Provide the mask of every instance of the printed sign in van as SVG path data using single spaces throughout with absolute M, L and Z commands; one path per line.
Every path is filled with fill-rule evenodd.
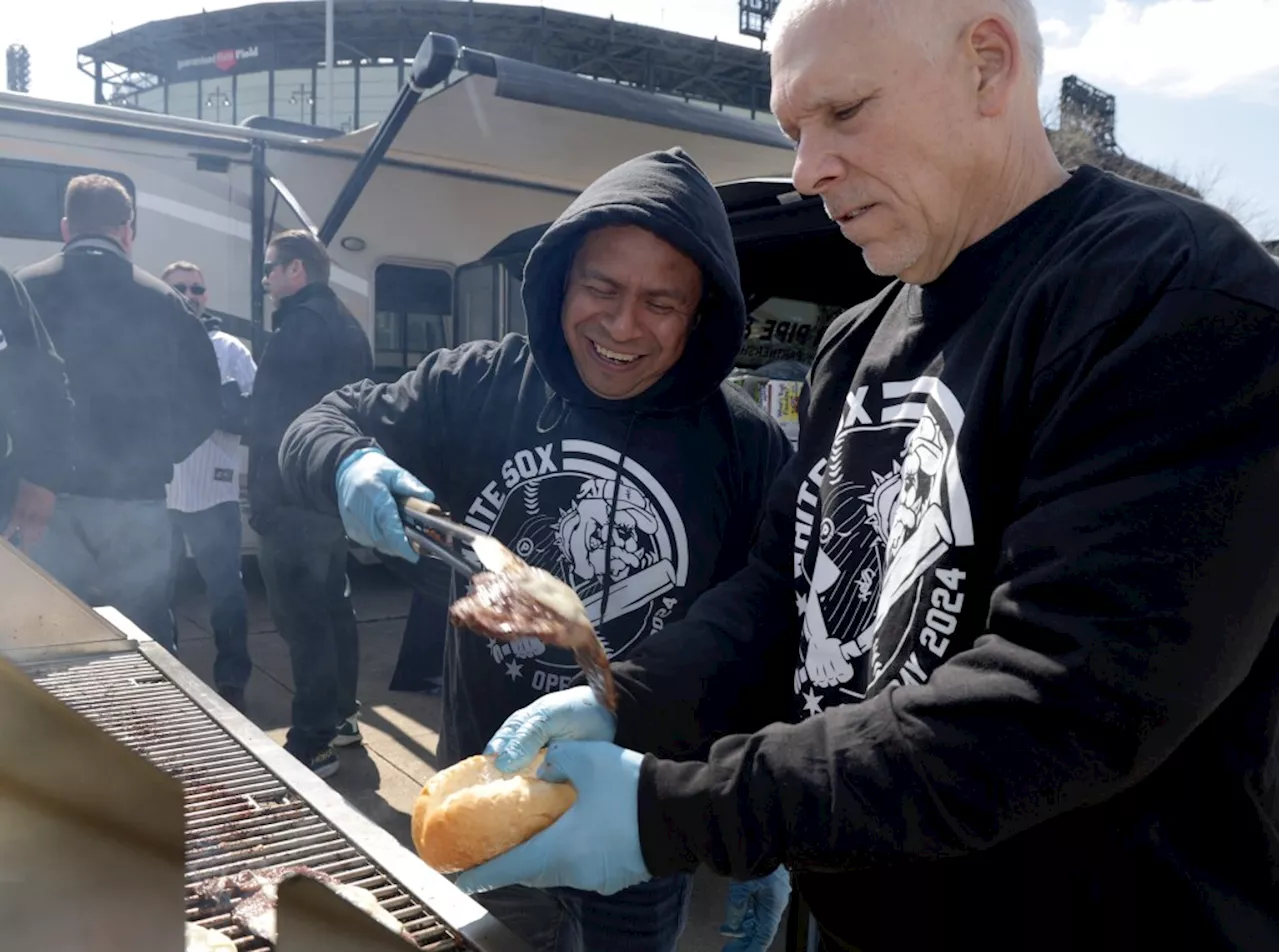
M 745 342 L 737 361 L 738 367 L 753 368 L 777 361 L 798 361 L 810 364 L 823 333 L 830 322 L 841 312 L 840 308 L 781 298 L 772 298 L 755 309 L 751 314 Z

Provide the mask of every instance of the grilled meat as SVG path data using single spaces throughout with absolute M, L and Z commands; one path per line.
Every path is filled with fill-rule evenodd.
M 230 910 L 233 921 L 250 933 L 275 945 L 277 938 L 277 919 L 276 910 L 279 884 L 290 875 L 306 876 L 329 888 L 407 941 L 413 941 L 397 918 L 380 906 L 373 894 L 363 889 L 342 883 L 326 873 L 305 866 L 293 865 L 247 870 L 231 876 L 218 877 L 197 884 L 193 889 L 197 898 L 221 911 Z
M 481 536 L 472 541 L 472 548 L 488 570 L 473 577 L 470 592 L 450 605 L 449 620 L 454 625 L 501 642 L 509 642 L 525 637 L 533 637 L 546 644 L 571 650 L 599 701 L 611 711 L 616 710 L 616 691 L 607 655 L 576 593 L 571 587 L 544 570 L 529 566 L 491 537 Z

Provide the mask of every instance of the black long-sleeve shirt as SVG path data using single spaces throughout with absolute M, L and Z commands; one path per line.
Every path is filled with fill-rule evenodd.
M 0 528 L 6 523 L 17 483 L 21 479 L 46 488 L 54 487 L 67 469 L 72 409 L 65 369 L 24 287 L 6 270 L 0 266 Z
M 1088 169 L 962 254 L 940 279 L 921 289 L 897 284 L 832 325 L 814 366 L 797 455 L 776 484 L 751 563 L 614 670 L 621 690 L 618 743 L 647 752 L 640 785 L 642 851 L 655 875 L 704 864 L 742 878 L 788 864 L 833 949 L 1272 949 L 1276 946 L 1277 265 L 1235 224 L 1207 206 Z M 704 764 L 657 759 L 682 753 L 724 733 Z

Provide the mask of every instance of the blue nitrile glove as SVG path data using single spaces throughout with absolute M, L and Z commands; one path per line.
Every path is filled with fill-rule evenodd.
M 652 878 L 643 861 L 638 828 L 638 785 L 642 755 L 603 741 L 567 741 L 551 743 L 538 775 L 549 782 L 572 782 L 578 797 L 572 806 L 551 826 L 507 852 L 460 875 L 455 884 L 466 893 L 482 892 L 514 884 L 543 888 L 570 887 L 609 895 Z
M 779 866 L 773 873 L 761 878 L 731 884 L 725 910 L 725 920 L 720 930 L 721 934 L 734 940 L 723 946 L 722 952 L 766 952 L 773 940 L 787 909 L 791 890 L 790 874 L 785 867 Z
M 529 764 L 541 749 L 556 740 L 595 740 L 612 742 L 616 733 L 616 721 L 613 714 L 600 704 L 589 687 L 579 686 L 541 696 L 531 704 L 511 714 L 490 740 L 484 752 L 495 755 L 495 766 L 502 772 L 514 772 Z
M 376 448 L 369 447 L 356 450 L 341 461 L 335 479 L 339 512 L 347 535 L 355 544 L 376 549 L 414 563 L 419 560 L 419 555 L 408 542 L 393 493 L 402 496 L 411 496 L 430 501 L 434 499 L 433 492 Z

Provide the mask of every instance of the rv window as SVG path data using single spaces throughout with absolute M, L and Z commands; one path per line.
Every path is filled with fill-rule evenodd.
M 61 242 L 60 222 L 63 214 L 63 200 L 68 183 L 76 176 L 96 172 L 109 175 L 122 183 L 137 203 L 133 182 L 126 175 L 111 171 L 11 160 L 0 160 L 0 237 Z
M 497 340 L 509 333 L 527 334 L 527 322 L 521 295 L 521 281 L 522 257 L 486 259 L 466 265 L 459 269 L 456 276 L 457 294 L 455 312 L 456 341 L 483 340 Z
M 457 277 L 457 332 L 456 339 L 458 343 L 474 340 L 496 340 L 500 338 L 498 309 L 500 298 L 498 287 L 499 266 L 495 264 L 477 263 L 460 268 Z
M 439 268 L 384 264 L 375 270 L 375 314 L 374 345 L 376 370 L 400 372 L 416 366 L 428 354 L 447 345 L 446 331 L 452 311 L 452 277 L 448 271 Z

